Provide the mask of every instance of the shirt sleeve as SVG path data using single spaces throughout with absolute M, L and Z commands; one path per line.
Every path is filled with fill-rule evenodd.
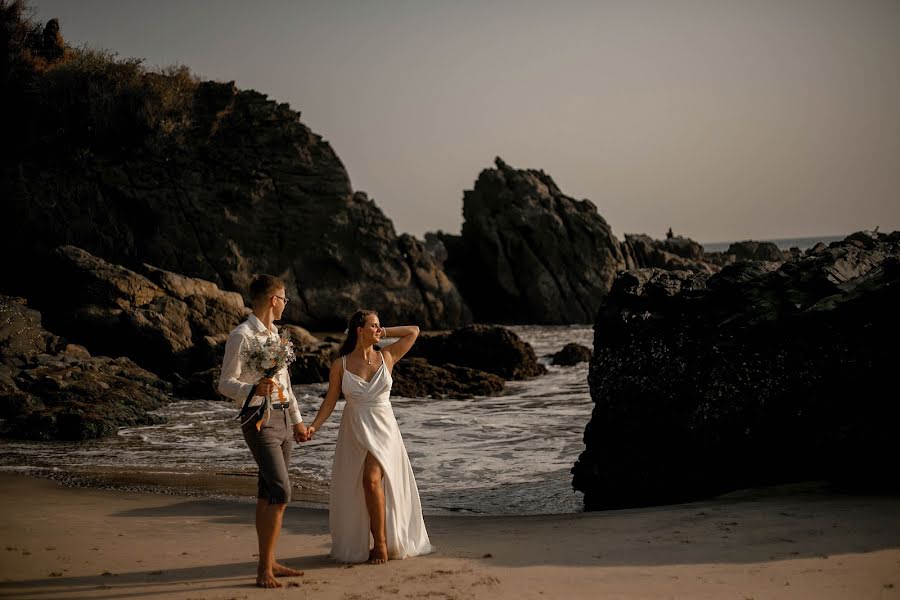
M 285 373 L 285 375 L 287 382 L 287 388 L 290 401 L 289 410 L 289 414 L 292 424 L 297 424 L 303 422 L 302 416 L 299 407 L 298 401 L 292 389 L 289 371 Z
M 245 342 L 244 336 L 237 332 L 233 332 L 229 337 L 226 343 L 222 367 L 218 387 L 221 394 L 232 400 L 240 408 L 253 388 L 253 384 L 239 381 L 241 369 L 240 351 Z

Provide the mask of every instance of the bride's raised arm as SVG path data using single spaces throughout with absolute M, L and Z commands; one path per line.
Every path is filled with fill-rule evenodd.
M 391 366 L 401 359 L 412 347 L 419 335 L 420 331 L 419 327 L 414 325 L 382 327 L 382 337 L 400 338 L 397 341 L 385 347 L 383 351 L 391 356 L 392 362 Z

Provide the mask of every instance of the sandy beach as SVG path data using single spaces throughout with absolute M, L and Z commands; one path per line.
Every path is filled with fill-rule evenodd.
M 289 506 L 279 547 L 279 557 L 287 564 L 303 570 L 304 576 L 285 580 L 281 590 L 261 590 L 252 586 L 256 552 L 252 500 L 216 500 L 181 496 L 65 487 L 52 481 L 4 473 L 0 478 L 0 537 L 0 596 L 19 599 L 130 598 L 214 599 L 273 598 L 367 599 L 372 598 L 740 598 L 806 598 L 825 599 L 900 598 L 900 498 L 830 494 L 811 484 L 741 492 L 709 501 L 672 506 L 569 515 L 529 517 L 426 517 L 436 554 L 377 566 L 337 564 L 330 560 L 326 511 Z

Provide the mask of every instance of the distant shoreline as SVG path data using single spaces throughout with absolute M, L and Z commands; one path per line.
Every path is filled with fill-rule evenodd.
M 820 242 L 827 244 L 845 239 L 850 234 L 842 234 L 844 235 L 819 236 L 755 240 L 754 241 L 775 243 L 781 250 L 786 250 L 792 247 L 797 247 L 801 250 L 805 250 L 814 246 Z M 728 249 L 731 244 L 748 240 L 739 240 L 715 242 L 701 242 L 705 252 L 720 252 Z

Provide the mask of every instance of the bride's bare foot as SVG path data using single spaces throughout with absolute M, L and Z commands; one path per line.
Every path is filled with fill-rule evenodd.
M 272 569 L 266 570 L 259 568 L 256 583 L 258 587 L 267 588 L 279 588 L 284 586 L 276 580 Z
M 382 564 L 388 562 L 388 555 L 386 542 L 376 542 L 373 549 L 370 551 L 368 563 L 372 564 Z
M 276 562 L 273 567 L 272 571 L 275 577 L 294 577 L 303 575 L 303 571 L 291 568 Z

